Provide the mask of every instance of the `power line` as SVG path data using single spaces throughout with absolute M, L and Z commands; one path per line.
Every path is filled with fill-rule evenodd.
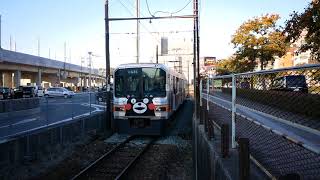
M 149 14 L 153 17 L 156 15 L 154 14 L 161 13 L 166 13 L 171 15 L 176 14 L 184 10 L 192 1 L 193 0 L 189 0 L 186 5 L 182 7 L 182 8 L 172 12 L 166 11 L 157 11 L 153 13 L 151 13 L 149 6 L 148 0 L 146 0 L 146 3 Z
M 151 19 L 150 18 L 150 23 L 152 27 L 153 31 L 156 31 L 157 28 L 151 23 Z M 134 5 L 132 3 L 128 2 L 128 3 L 131 7 L 131 8 L 135 9 Z M 146 17 L 142 11 L 140 10 L 139 9 L 140 14 L 145 17 Z
M 129 8 L 125 6 L 121 0 L 119 0 L 120 4 L 133 16 L 134 16 L 130 10 L 129 9 Z M 142 25 L 142 26 L 146 31 L 151 32 L 143 25 L 145 24 L 142 24 L 139 20 L 139 24 Z M 152 35 L 154 34 L 151 34 L 154 38 L 157 42 L 158 40 L 158 43 L 161 43 L 157 38 Z
M 144 32 L 140 32 L 140 34 L 147 34 L 145 33 L 154 34 L 158 34 L 162 33 L 162 34 L 166 33 L 170 34 L 179 33 L 186 33 L 193 32 L 193 30 L 185 30 L 183 31 L 154 31 Z M 134 35 L 137 33 L 133 32 L 123 32 L 119 33 L 113 32 L 115 33 L 108 33 L 111 34 L 118 34 L 122 35 L 120 34 L 129 35 Z

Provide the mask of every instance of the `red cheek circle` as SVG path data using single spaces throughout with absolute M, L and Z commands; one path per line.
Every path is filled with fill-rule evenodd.
M 151 103 L 151 104 L 148 105 L 149 110 L 154 110 L 155 109 L 155 105 Z
M 126 104 L 125 107 L 126 110 L 130 110 L 132 107 L 132 105 L 130 104 Z

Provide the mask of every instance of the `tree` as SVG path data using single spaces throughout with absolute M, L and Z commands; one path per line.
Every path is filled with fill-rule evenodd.
M 253 69 L 256 64 L 246 59 L 240 59 L 236 57 L 238 56 L 233 56 L 226 59 L 220 60 L 217 65 L 217 74 L 223 75 L 233 73 L 238 73 L 247 72 Z
M 305 39 L 305 43 L 303 43 L 297 52 L 298 53 L 305 52 L 309 50 L 311 51 L 312 58 L 317 61 L 320 62 L 320 5 L 319 0 L 314 0 L 306 7 L 304 12 L 300 13 L 294 12 L 290 15 L 291 19 L 287 20 L 286 23 L 285 27 L 284 32 L 287 36 L 286 38 L 286 42 L 294 42 L 300 39 L 303 31 L 306 31 L 306 34 L 304 38 Z
M 271 61 L 273 63 L 275 55 L 280 57 L 285 54 L 287 49 L 288 45 L 285 41 L 285 37 L 280 28 L 276 26 L 276 22 L 280 17 L 276 14 L 268 14 L 260 17 L 255 17 L 245 22 L 240 26 L 232 37 L 231 41 L 236 49 L 237 48 L 236 54 L 238 59 L 244 59 L 251 63 L 251 71 L 255 68 L 254 63 L 255 65 L 259 59 L 261 71 L 264 67 Z

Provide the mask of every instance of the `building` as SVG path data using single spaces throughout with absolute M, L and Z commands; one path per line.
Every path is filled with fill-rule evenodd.
M 305 43 L 305 39 L 304 37 L 306 36 L 307 32 L 305 29 L 301 34 L 300 38 L 295 42 L 291 45 L 288 51 L 284 56 L 280 58 L 278 56 L 275 60 L 273 69 L 274 68 L 275 69 L 289 67 L 302 65 L 306 64 L 310 64 L 314 63 L 312 60 L 310 51 L 302 52 L 298 54 L 297 52 L 299 48 L 300 47 Z
M 158 56 L 158 63 L 164 64 L 185 75 L 186 78 L 188 79 L 189 83 L 193 82 L 193 63 L 192 65 L 193 59 L 193 38 L 187 38 L 192 36 L 185 36 L 177 34 L 172 34 L 165 37 L 161 37 L 160 53 Z

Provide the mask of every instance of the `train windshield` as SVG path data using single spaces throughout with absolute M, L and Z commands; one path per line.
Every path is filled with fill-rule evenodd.
M 166 74 L 164 70 L 157 68 L 131 68 L 129 69 L 120 69 L 115 72 L 115 96 L 118 97 L 129 97 L 127 96 L 134 97 L 166 97 L 165 84 Z

